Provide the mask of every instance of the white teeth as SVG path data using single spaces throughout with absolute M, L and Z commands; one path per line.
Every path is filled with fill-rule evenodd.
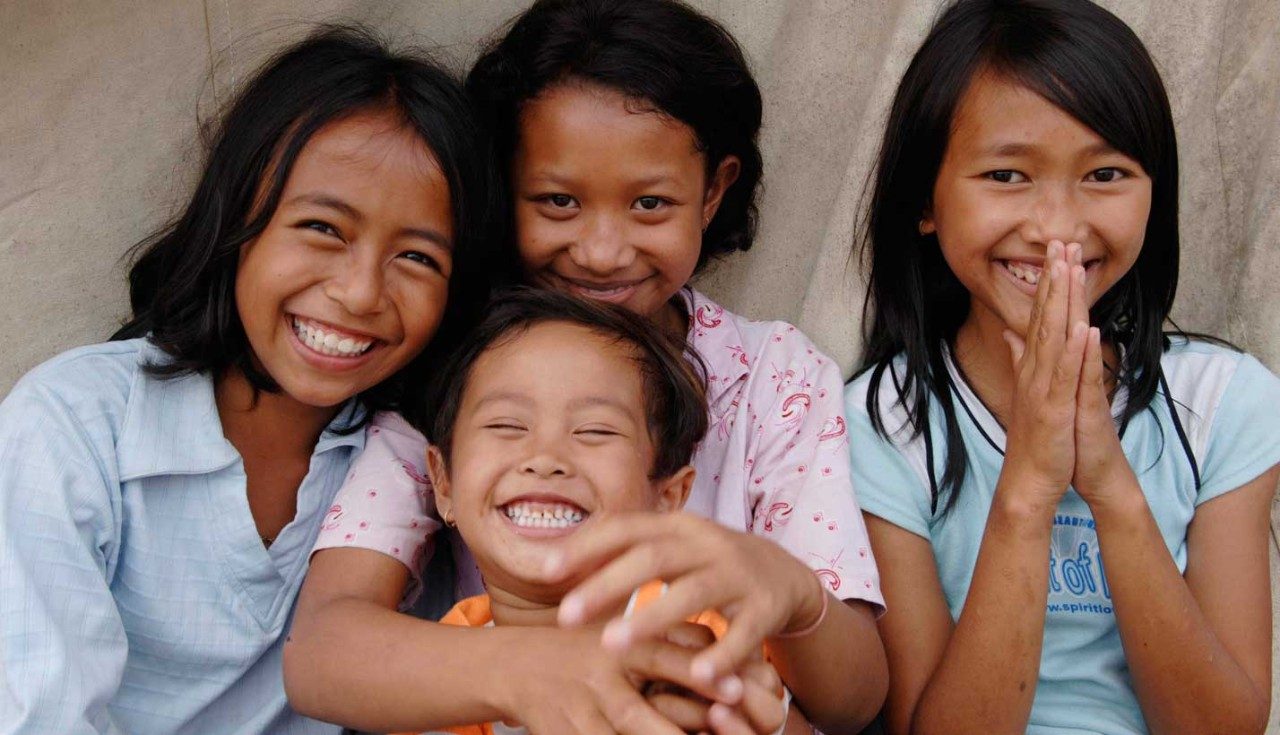
M 1011 261 L 1003 261 L 1007 270 L 1016 277 L 1032 285 L 1038 285 L 1041 273 L 1041 268 Z
M 516 502 L 506 505 L 502 512 L 517 526 L 529 528 L 567 528 L 582 522 L 589 514 L 574 507 L 562 504 L 555 504 L 551 506 L 541 503 Z
M 374 341 L 365 339 L 358 340 L 349 336 L 343 335 L 328 331 L 314 322 L 305 322 L 296 316 L 293 320 L 293 328 L 300 341 L 311 349 L 326 355 L 342 357 L 353 357 L 364 353 L 371 347 Z

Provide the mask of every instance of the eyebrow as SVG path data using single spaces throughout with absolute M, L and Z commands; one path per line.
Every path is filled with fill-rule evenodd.
M 334 210 L 359 223 L 363 222 L 366 218 L 357 208 L 343 200 L 334 196 L 322 193 L 304 193 L 291 198 L 285 203 L 290 204 L 306 203 Z M 410 228 L 400 228 L 396 236 L 420 239 L 433 243 L 445 250 L 452 250 L 452 241 L 442 233 L 430 228 Z
M 986 149 L 985 154 L 1000 157 L 1012 157 L 1030 154 L 1036 152 L 1036 146 L 1024 143 L 1010 142 L 992 146 Z M 1100 141 L 1084 149 L 1081 153 L 1082 157 L 1110 154 L 1123 154 L 1105 141 Z
M 527 179 L 534 185 L 548 185 L 571 188 L 579 184 L 578 180 L 567 176 L 563 176 L 555 172 L 543 171 L 528 175 Z M 640 188 L 644 188 L 664 184 L 676 184 L 680 182 L 680 177 L 667 173 L 658 173 L 628 183 L 628 185 Z
M 607 396 L 588 396 L 573 400 L 568 405 L 568 410 L 574 411 L 586 408 L 599 407 L 611 408 L 631 418 L 632 414 L 626 402 Z M 525 395 L 512 391 L 499 391 L 485 396 L 476 401 L 473 411 L 492 403 L 510 402 L 526 408 L 531 407 L 534 403 L 533 399 Z

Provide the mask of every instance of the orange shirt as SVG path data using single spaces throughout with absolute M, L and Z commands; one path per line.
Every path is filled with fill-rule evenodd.
M 492 622 L 489 595 L 478 595 L 460 601 L 441 619 L 439 623 L 467 627 L 484 627 Z M 666 585 L 660 580 L 656 580 L 642 586 L 636 591 L 630 606 L 633 610 L 643 608 L 659 598 L 665 593 Z M 690 619 L 689 622 L 706 625 L 718 640 L 727 630 L 727 621 L 716 610 L 708 610 Z M 442 728 L 431 732 L 455 735 L 494 735 L 494 729 L 491 722 Z

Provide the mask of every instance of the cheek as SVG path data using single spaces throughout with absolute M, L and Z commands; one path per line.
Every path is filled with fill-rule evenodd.
M 420 283 L 407 286 L 403 289 L 403 294 L 398 300 L 406 347 L 412 348 L 415 352 L 425 346 L 435 334 L 443 317 L 448 295 L 448 283 L 443 279 L 437 279 L 432 283 Z

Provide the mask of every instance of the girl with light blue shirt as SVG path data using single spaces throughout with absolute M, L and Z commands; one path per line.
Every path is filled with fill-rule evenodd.
M 871 268 L 866 356 L 845 397 L 856 490 L 865 511 L 888 609 L 880 621 L 892 675 L 884 722 L 891 733 L 1261 733 L 1267 722 L 1271 675 L 1268 508 L 1280 474 L 1280 381 L 1256 360 L 1214 340 L 1166 330 L 1178 273 L 1178 158 L 1170 105 L 1156 68 L 1134 33 L 1112 14 L 1085 0 L 960 0 L 947 9 L 913 59 L 897 91 L 882 147 L 867 235 Z
M 478 271 L 490 176 L 463 91 L 452 77 L 417 52 L 394 53 L 361 31 L 332 27 L 274 57 L 248 84 L 223 117 L 195 191 L 182 215 L 145 244 L 129 276 L 134 317 L 114 341 L 69 351 L 30 371 L 0 405 L 0 733 L 337 733 L 340 728 L 301 717 L 289 709 L 282 684 L 282 644 L 321 519 L 363 443 L 363 423 L 371 410 L 399 408 L 401 385 L 421 377 L 486 293 Z

